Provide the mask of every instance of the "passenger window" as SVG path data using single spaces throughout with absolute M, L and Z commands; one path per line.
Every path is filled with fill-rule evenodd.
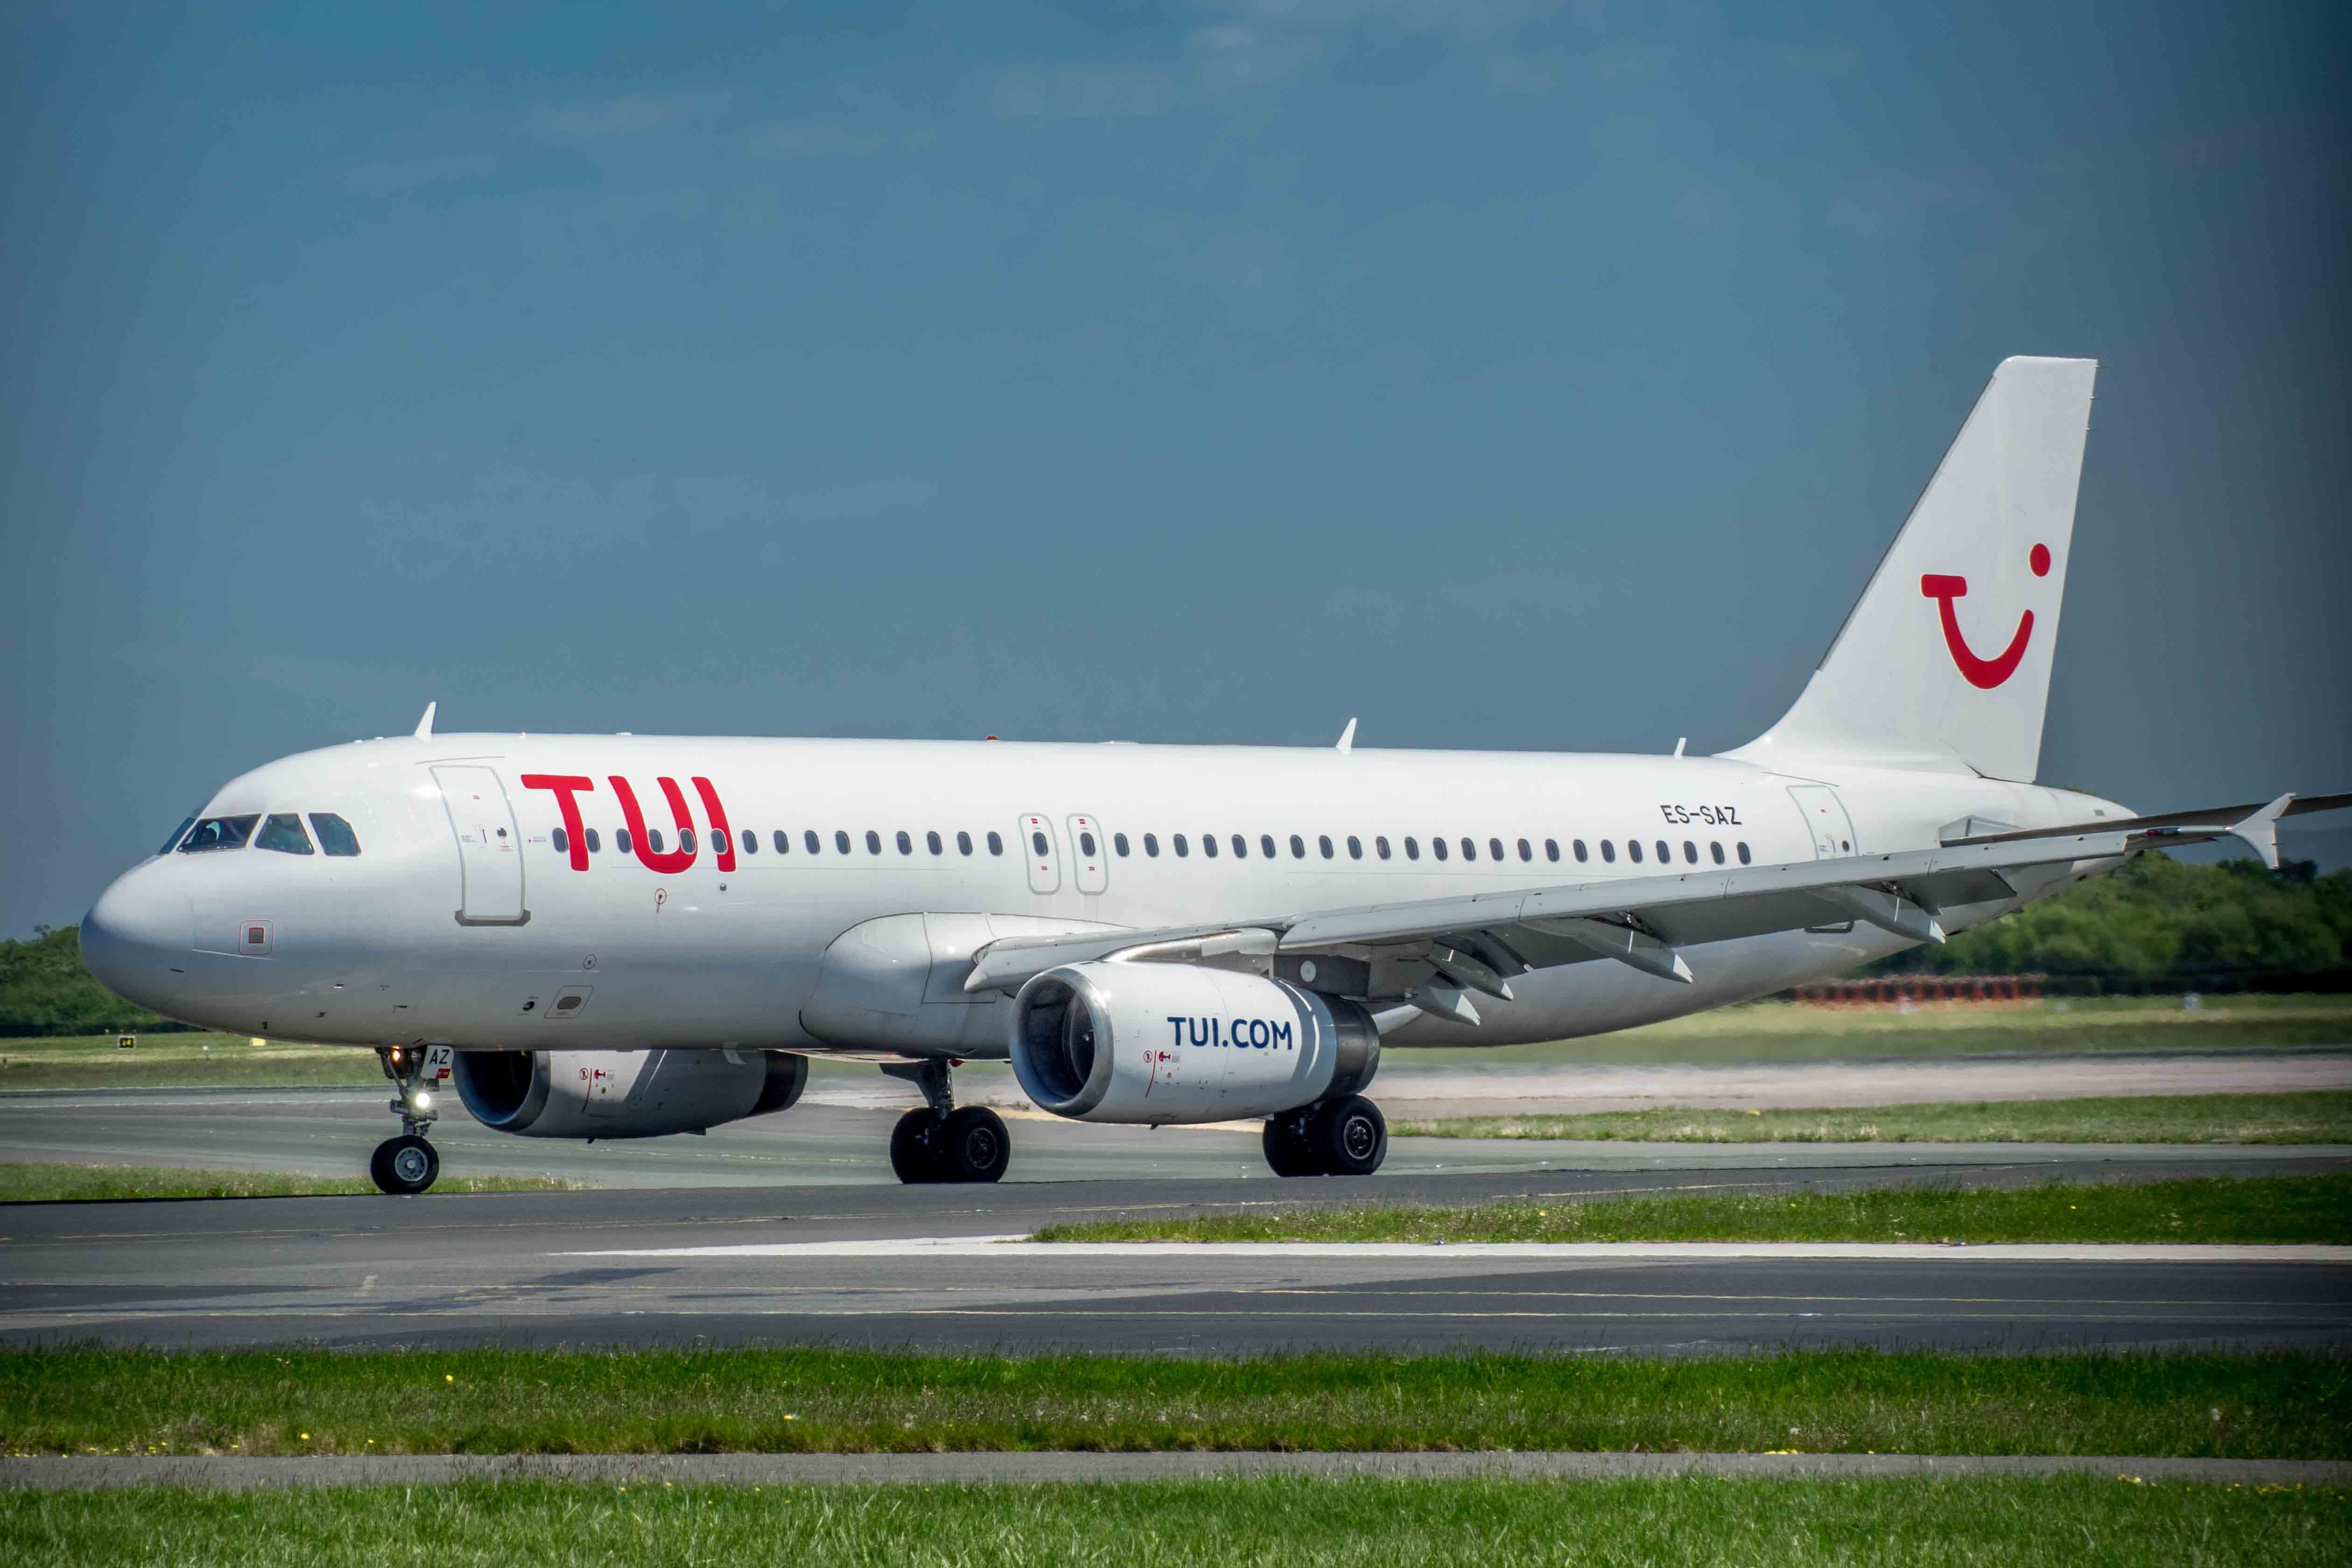
M 747 855 L 757 854 L 759 848 L 758 837 L 755 831 L 747 829 L 741 831 L 740 836 L 743 853 Z
M 878 855 L 882 852 L 880 836 L 877 831 L 867 830 L 863 836 L 870 855 Z
M 1672 860 L 1671 847 L 1665 840 L 1654 841 L 1658 862 L 1663 864 L 1670 864 Z
M 1711 841 L 1710 848 L 1713 862 L 1719 865 L 1726 863 L 1726 857 L 1720 841 Z
M 992 830 L 986 834 L 986 840 L 991 856 L 1000 856 L 1003 853 L 1002 836 Z
M 1580 839 L 1572 841 L 1571 847 L 1575 860 L 1580 863 L 1588 862 L 1588 849 L 1585 841 Z
M 330 857 L 356 857 L 362 852 L 354 831 L 344 818 L 331 812 L 314 812 L 310 814 L 310 821 L 323 853 Z M 588 847 L 593 852 L 597 847 L 597 836 L 593 829 L 587 831 Z
M 1420 857 L 1420 850 L 1417 841 L 1414 837 L 1408 835 L 1402 841 L 1408 861 L 1417 861 Z
M 1544 842 L 1548 862 L 1558 863 L 1561 858 L 1560 848 L 1556 839 L 1547 839 Z
M 551 831 L 551 841 L 553 849 L 560 853 L 569 853 L 569 836 L 564 829 L 558 827 Z M 302 852 L 309 852 L 307 847 Z
M 1533 858 L 1533 852 L 1528 841 L 1521 838 L 1517 842 L 1517 849 L 1522 862 L 1531 862 Z M 1556 852 L 1553 858 L 1557 858 Z
M 193 816 L 183 821 L 162 847 L 155 852 L 159 855 L 168 853 L 177 847 L 183 837 L 194 823 L 195 820 Z
M 1442 862 L 1448 858 L 1448 849 L 1446 841 L 1441 837 L 1433 837 L 1432 841 L 1432 849 L 1436 859 Z
M 1142 839 L 1144 850 L 1147 857 L 1157 858 L 1160 852 L 1159 844 L 1155 834 L 1147 832 Z
M 1235 859 L 1246 858 L 1247 851 L 1247 842 L 1244 835 L 1234 834 L 1231 840 Z M 1270 839 L 1266 842 L 1265 853 L 1270 857 L 1273 852 Z
M 267 817 L 255 841 L 256 848 L 301 855 L 311 855 L 315 852 L 302 828 L 299 813 L 276 813 Z
M 788 854 L 791 850 L 791 838 L 788 832 L 778 829 L 772 833 L 772 842 L 774 852 L 779 854 Z
M 1305 859 L 1305 847 L 1302 836 L 1296 834 L 1291 834 L 1288 841 L 1294 859 Z M 1270 847 L 1267 853 L 1271 856 L 1272 852 Z
M 805 852 L 814 855 L 821 852 L 821 841 L 816 831 L 813 830 L 803 830 L 803 846 Z
M 847 831 L 837 830 L 834 836 L 837 852 L 845 855 L 851 852 L 851 841 Z
M 657 854 L 664 853 L 664 838 L 659 830 L 648 829 L 646 835 L 648 847 L 651 852 Z
M 1328 860 L 1334 858 L 1334 846 L 1328 835 L 1318 835 L 1318 845 L 1321 857 Z
M 1737 844 L 1737 852 L 1739 862 L 1744 865 L 1750 863 L 1750 852 L 1748 843 L 1739 841 Z
M 1504 846 L 1499 839 L 1490 838 L 1488 845 L 1491 859 L 1499 862 L 1505 859 Z
M 349 851 L 338 850 L 320 814 L 312 814 L 312 827 L 319 835 L 322 847 L 329 855 L 347 852 L 357 854 L 357 846 L 354 840 Z M 583 835 L 588 852 L 593 855 L 601 851 L 601 837 L 598 830 L 587 828 Z M 341 824 L 341 818 L 330 818 L 326 820 Z
M 940 834 L 935 831 L 926 831 L 926 845 L 929 852 L 934 856 L 941 856 L 944 852 L 944 844 Z
M 1032 837 L 1033 852 L 1041 859 L 1048 857 L 1050 852 L 1045 835 L 1040 831 L 1034 831 Z
M 1083 858 L 1092 859 L 1097 857 L 1098 852 L 1097 841 L 1091 832 L 1082 830 L 1079 835 L 1079 847 Z
M 1643 859 L 1643 851 L 1640 841 L 1630 841 L 1627 847 L 1629 858 L 1635 863 L 1640 863 Z
M 912 840 L 908 832 L 901 829 L 895 833 L 895 841 L 898 852 L 903 855 L 911 855 L 913 849 Z
M 243 849 L 260 819 L 258 814 L 205 819 L 199 821 L 180 847 L 180 852 L 189 853 Z
M 1460 841 L 1463 857 L 1466 862 L 1475 862 L 1477 857 L 1477 849 L 1474 840 L 1465 837 Z
M 1180 833 L 1172 835 L 1172 846 L 1177 858 L 1186 858 L 1189 854 L 1189 848 L 1186 835 Z
M 956 836 L 956 840 L 960 854 L 969 857 L 973 852 L 973 843 L 968 831 L 959 831 Z
M 616 829 L 614 836 L 617 851 L 625 855 L 633 852 L 632 837 L 626 829 Z
M 680 849 L 683 853 L 691 854 L 696 852 L 696 834 L 691 828 L 679 830 Z M 655 848 L 660 848 L 657 843 Z
M 1130 853 L 1129 841 L 1123 832 L 1116 832 L 1113 837 L 1113 845 L 1116 854 L 1120 858 L 1128 858 Z
M 1374 841 L 1376 853 L 1381 860 L 1385 861 L 1391 859 L 1391 848 L 1389 841 L 1383 836 L 1376 836 Z
M 1355 835 L 1349 835 L 1346 841 L 1349 855 L 1351 860 L 1360 861 L 1364 857 L 1360 838 Z
M 1694 864 L 1697 863 L 1698 858 L 1697 849 L 1692 841 L 1685 841 L 1683 847 L 1685 862 Z
M 1215 858 L 1219 852 L 1217 839 L 1213 833 L 1202 834 L 1202 843 L 1204 855 L 1209 858 Z

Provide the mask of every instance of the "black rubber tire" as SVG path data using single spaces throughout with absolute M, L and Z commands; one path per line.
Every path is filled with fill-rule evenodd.
M 1294 1110 L 1267 1119 L 1263 1134 L 1263 1148 L 1267 1164 L 1276 1176 L 1286 1177 L 1315 1176 L 1326 1174 L 1306 1137 L 1306 1125 L 1311 1119 L 1312 1110 Z
M 1384 1117 L 1374 1103 L 1361 1096 L 1349 1095 L 1328 1101 L 1318 1107 L 1308 1128 L 1308 1142 L 1323 1171 L 1333 1176 L 1369 1176 L 1377 1170 L 1384 1160 L 1388 1140 Z
M 425 1192 L 437 1177 L 440 1164 L 437 1152 L 426 1139 L 415 1134 L 404 1134 L 383 1141 L 372 1154 L 369 1175 L 381 1190 L 388 1195 L 411 1196 Z
M 894 1126 L 889 1142 L 889 1155 L 893 1170 L 902 1183 L 911 1185 L 940 1182 L 946 1179 L 941 1119 L 926 1106 L 907 1112 Z
M 1007 1128 L 996 1112 L 983 1106 L 964 1106 L 952 1111 L 946 1118 L 939 1139 L 944 1170 L 943 1180 L 961 1183 L 995 1183 L 1003 1177 L 1009 1163 L 1011 1142 Z

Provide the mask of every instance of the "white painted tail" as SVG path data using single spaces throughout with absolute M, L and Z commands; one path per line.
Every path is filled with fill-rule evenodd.
M 1731 755 L 1784 769 L 1808 757 L 1975 773 L 2028 782 L 2036 773 L 2096 363 L 2092 361 L 2020 357 L 2002 361 L 1795 706 L 1763 737 Z

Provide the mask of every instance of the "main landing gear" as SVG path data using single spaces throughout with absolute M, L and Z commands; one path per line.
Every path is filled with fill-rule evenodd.
M 1011 1144 L 1005 1124 L 994 1111 L 982 1106 L 954 1106 L 948 1061 L 936 1060 L 919 1062 L 885 1064 L 884 1073 L 911 1082 L 922 1090 L 928 1104 L 903 1115 L 891 1132 L 889 1150 L 892 1167 L 903 1184 L 992 1183 L 1001 1179 L 1008 1164 Z
M 1268 1165 L 1279 1177 L 1318 1175 L 1366 1176 L 1376 1172 L 1385 1158 L 1388 1138 L 1384 1117 L 1373 1103 L 1359 1095 L 1344 1095 L 1280 1113 L 1265 1122 L 1263 1146 Z
M 379 1144 L 370 1160 L 370 1175 L 382 1192 L 394 1195 L 419 1195 L 433 1186 L 440 1168 L 439 1155 L 424 1134 L 438 1115 L 426 1075 L 428 1051 L 416 1047 L 395 1046 L 378 1049 L 377 1053 L 386 1077 L 392 1081 L 398 1095 L 388 1105 L 402 1117 L 403 1134 Z

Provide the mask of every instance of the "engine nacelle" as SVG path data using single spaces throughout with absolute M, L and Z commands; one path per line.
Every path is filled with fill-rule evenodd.
M 789 1108 L 806 1086 L 808 1059 L 779 1051 L 651 1050 L 643 1051 L 457 1051 L 452 1072 L 462 1103 L 478 1122 L 497 1131 L 530 1136 L 583 1139 L 646 1137 L 692 1132 Z
M 1097 961 L 1055 968 L 1031 978 L 1016 995 L 1010 1024 L 1009 1053 L 1017 1077 L 1033 1103 L 1062 1116 L 1098 1123 L 1168 1124 L 1268 1116 L 1330 1096 L 1358 1092 L 1370 1082 L 1379 1064 L 1379 1030 L 1363 1007 L 1278 980 L 1217 969 L 1148 962 Z

